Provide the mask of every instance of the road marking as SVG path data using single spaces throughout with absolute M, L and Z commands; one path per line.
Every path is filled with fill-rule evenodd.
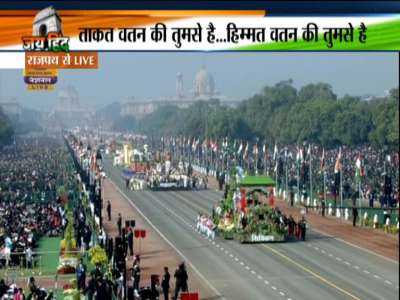
M 224 299 L 225 299 L 219 291 L 205 278 L 189 259 L 163 234 L 150 220 L 132 201 L 124 192 L 122 192 L 120 188 L 110 179 L 109 181 L 115 188 L 128 202 L 143 218 L 172 248 L 186 261 L 190 264 L 189 265 L 197 274 L 209 287 L 219 298 Z
M 241 261 L 240 264 L 243 265 L 244 265 L 244 262 Z
M 362 300 L 361 299 L 347 291 L 342 288 L 339 287 L 332 282 L 330 281 L 318 274 L 301 264 L 295 261 L 291 258 L 283 254 L 277 250 L 271 247 L 264 244 L 263 245 L 264 247 L 268 249 L 272 252 L 289 262 L 293 264 L 304 271 L 312 275 L 324 283 L 337 290 L 344 294 L 353 299 L 360 300 Z
M 396 264 L 399 265 L 399 262 L 400 261 L 389 258 L 377 253 L 372 251 L 365 248 L 363 248 L 352 243 L 344 240 L 342 239 L 329 234 L 323 231 L 313 228 L 312 231 L 314 231 L 323 235 L 334 238 L 336 240 L 341 242 L 358 249 L 364 251 L 368 253 L 376 256 L 388 261 Z
M 180 194 L 176 192 L 173 191 L 174 196 L 175 195 L 182 200 L 187 203 L 189 203 L 189 206 L 196 207 L 198 211 L 200 211 L 204 213 L 204 214 L 208 214 L 209 212 L 204 209 L 204 208 L 199 206 L 198 204 L 187 199 Z
M 250 272 L 254 275 L 256 275 L 256 272 L 253 270 Z
M 385 280 L 385 283 L 392 285 L 392 282 L 388 281 L 390 280 Z
M 269 282 L 266 280 L 263 282 L 267 285 L 269 285 Z
M 353 265 L 347 261 L 343 260 L 342 262 L 346 265 L 351 267 Z M 368 270 L 364 270 L 362 271 L 366 274 L 370 274 L 372 272 L 366 271 Z M 354 269 L 360 270 L 360 267 L 356 265 L 352 267 L 356 268 Z M 381 279 L 381 277 L 375 274 L 374 277 L 377 279 Z M 321 252 L 325 254 L 326 252 L 324 250 L 320 249 L 320 253 Z M 336 260 L 341 261 L 342 259 L 338 257 L 336 257 Z M 318 247 L 313 247 L 316 248 Z
M 270 287 L 274 290 L 278 289 L 274 286 Z
M 257 278 L 260 280 L 262 280 L 264 278 L 260 275 L 259 274 Z
M 249 266 L 245 266 L 246 270 L 250 270 L 250 267 Z
M 280 293 L 279 291 L 280 295 L 285 296 L 285 293 L 281 292 Z

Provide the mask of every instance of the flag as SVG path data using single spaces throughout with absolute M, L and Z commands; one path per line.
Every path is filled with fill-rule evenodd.
M 243 142 L 240 143 L 242 144 L 240 144 L 238 149 L 237 154 L 240 155 L 243 149 Z
M 258 146 L 259 145 L 255 144 L 253 146 L 253 154 L 257 156 L 258 154 Z
M 311 144 L 309 144 L 309 146 L 307 150 L 307 156 L 310 161 L 311 159 L 311 153 L 312 149 L 311 148 Z
M 246 145 L 243 156 L 243 158 L 246 158 L 248 153 L 248 146 L 249 146 L 247 141 Z
M 303 150 L 302 147 L 297 147 L 297 152 L 296 159 L 297 163 L 302 163 L 304 158 L 303 154 Z
M 197 139 L 193 139 L 192 150 L 195 152 L 197 149 L 199 143 L 199 139 L 195 140 Z
M 357 180 L 358 180 L 365 175 L 364 164 L 360 154 L 359 154 L 356 159 L 355 167 L 356 165 L 355 176 Z
M 336 174 L 340 172 L 341 170 L 341 158 L 342 154 L 341 152 L 341 148 L 339 148 L 339 150 L 336 160 L 334 168 L 334 173 Z
M 324 147 L 322 153 L 320 164 L 321 171 L 322 170 L 326 169 L 325 168 L 325 156 Z
M 274 147 L 273 160 L 276 160 L 278 153 L 278 148 L 276 143 Z
M 203 150 L 207 148 L 207 139 L 204 139 L 203 144 L 202 142 L 202 146 Z
M 224 150 L 227 150 L 228 146 L 228 138 L 226 137 L 223 143 L 223 146 Z
M 211 140 L 210 141 L 210 146 L 213 152 L 216 152 L 218 149 L 217 141 Z

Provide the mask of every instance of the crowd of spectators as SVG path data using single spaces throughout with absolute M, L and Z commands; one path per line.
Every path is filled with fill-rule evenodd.
M 57 188 L 69 180 L 70 173 L 66 168 L 67 152 L 59 140 L 53 138 L 37 136 L 18 139 L 11 145 L 0 150 L 0 266 L 17 266 L 34 267 L 34 251 L 40 238 L 44 236 L 61 236 L 65 223 L 63 204 L 57 195 Z

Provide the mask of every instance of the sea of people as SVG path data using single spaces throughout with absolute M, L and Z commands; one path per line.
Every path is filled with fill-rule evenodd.
M 69 174 L 65 162 L 68 154 L 64 148 L 60 146 L 61 141 L 52 138 L 39 136 L 41 137 L 28 137 L 16 139 L 15 143 L 2 149 L 0 153 L 0 266 L 7 267 L 16 266 L 33 267 L 34 261 L 34 251 L 38 244 L 39 239 L 44 236 L 61 236 L 65 224 L 63 204 L 57 197 L 57 188 L 69 180 Z

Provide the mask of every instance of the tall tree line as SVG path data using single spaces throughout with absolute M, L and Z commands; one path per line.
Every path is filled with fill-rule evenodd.
M 288 144 L 297 144 L 305 141 L 323 145 L 343 145 L 354 146 L 368 144 L 378 147 L 384 145 L 395 147 L 399 146 L 399 88 L 392 89 L 388 95 L 384 97 L 374 98 L 368 101 L 349 95 L 339 98 L 333 91 L 331 85 L 324 83 L 309 84 L 297 90 L 291 80 L 279 82 L 273 86 L 265 86 L 261 92 L 248 99 L 241 101 L 238 106 L 234 108 L 223 105 L 217 99 L 206 101 L 198 101 L 189 107 L 182 109 L 172 106 L 164 106 L 139 121 L 132 119 L 120 120 L 116 123 L 120 128 L 133 130 L 149 135 L 157 136 L 176 135 L 219 138 L 226 137 L 244 139 L 252 139 L 256 137 L 267 141 Z

